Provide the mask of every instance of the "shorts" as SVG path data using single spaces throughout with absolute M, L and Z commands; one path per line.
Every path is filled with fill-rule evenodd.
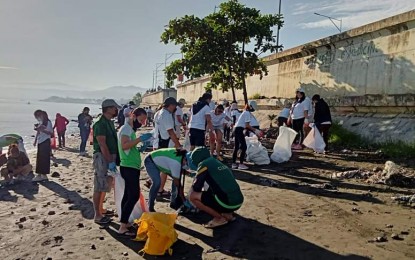
M 224 132 L 224 126 L 222 125 L 220 126 L 213 126 L 213 128 L 215 131 L 218 130 L 222 132 L 223 134 Z
M 104 157 L 101 153 L 95 153 L 93 156 L 94 179 L 94 192 L 110 192 L 112 183 L 112 177 L 108 176 L 108 163 Z
M 189 132 L 189 137 L 191 146 L 205 146 L 205 131 L 203 130 L 191 128 Z
M 201 201 L 204 205 L 209 207 L 213 209 L 219 213 L 231 213 L 239 209 L 239 208 L 232 209 L 228 209 L 221 206 L 216 200 L 213 193 L 212 193 L 210 189 L 208 191 L 204 191 L 202 192 Z

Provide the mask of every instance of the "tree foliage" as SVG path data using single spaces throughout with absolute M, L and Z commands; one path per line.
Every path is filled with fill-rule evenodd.
M 142 94 L 138 92 L 133 98 L 132 101 L 137 105 L 135 106 L 140 106 L 140 105 L 142 101 Z
M 207 75 L 212 76 L 208 88 L 218 88 L 225 92 L 235 88 L 244 90 L 244 98 L 247 103 L 245 79 L 247 75 L 258 74 L 261 78 L 268 73 L 266 65 L 259 57 L 262 53 L 274 52 L 282 46 L 276 46 L 276 41 L 274 37 L 272 28 L 276 25 L 282 26 L 282 16 L 270 14 L 263 15 L 255 8 L 247 7 L 236 0 L 230 0 L 219 5 L 219 11 L 202 18 L 197 17 L 193 15 L 189 15 L 171 20 L 160 38 L 165 44 L 172 43 L 176 45 L 180 45 L 183 58 L 172 62 L 165 70 L 167 85 L 171 86 L 178 74 L 184 74 L 187 78 L 192 79 Z

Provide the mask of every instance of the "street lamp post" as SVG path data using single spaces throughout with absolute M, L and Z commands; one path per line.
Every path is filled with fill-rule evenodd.
M 338 19 L 328 16 L 317 13 L 313 13 L 316 15 L 324 17 L 329 19 L 333 24 L 339 31 L 341 34 L 342 30 L 342 19 Z M 333 20 L 340 22 L 340 26 L 339 28 Z
M 166 73 L 166 70 L 165 72 L 167 65 L 167 63 L 169 59 L 176 55 L 181 55 L 183 57 L 182 53 L 166 53 L 165 56 L 164 69 L 164 73 Z M 164 88 L 166 88 L 166 77 L 164 77 Z
M 157 85 L 159 81 L 158 79 L 158 75 L 160 70 L 159 69 L 161 66 L 165 64 L 166 63 L 156 63 L 155 77 L 154 84 L 154 88 L 157 89 L 157 88 L 156 84 Z
M 277 41 L 276 39 L 277 43 L 276 41 L 277 47 L 277 52 L 279 52 L 279 46 L 278 48 L 279 44 L 279 39 L 280 29 L 280 25 L 278 25 L 277 32 Z M 278 14 L 280 17 L 281 13 L 281 0 L 279 0 L 279 7 Z

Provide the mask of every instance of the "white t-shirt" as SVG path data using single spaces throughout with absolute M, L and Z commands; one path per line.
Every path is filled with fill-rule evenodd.
M 131 138 L 131 136 L 134 132 L 133 128 L 127 123 L 128 124 L 124 124 L 120 129 L 118 133 L 118 139 L 121 140 L 122 136 L 127 136 L 130 140 Z M 128 155 L 130 151 L 130 149 L 126 150 L 123 151 Z
M 279 113 L 279 117 L 288 118 L 290 113 L 290 109 L 289 108 L 285 108 Z
M 153 133 L 157 136 L 157 140 L 159 133 L 163 140 L 166 140 L 170 138 L 170 135 L 168 134 L 168 130 L 173 129 L 174 131 L 174 126 L 173 115 L 167 110 L 163 108 L 157 115 L 155 119 L 155 133 Z
M 231 117 L 232 119 L 235 115 L 236 120 L 235 118 L 235 122 L 237 122 L 239 118 L 242 113 L 238 112 L 240 111 L 236 109 L 235 110 L 231 110 Z
M 250 125 L 253 127 L 259 127 L 259 123 L 256 118 L 251 112 L 250 115 L 251 113 L 251 118 Z
M 206 121 L 205 116 L 210 114 L 211 108 L 207 105 L 205 105 L 197 114 L 193 114 L 193 110 L 192 112 L 191 119 L 189 123 L 189 128 L 197 129 L 201 130 L 205 130 Z
M 181 116 L 182 120 L 183 118 L 183 112 L 182 107 L 181 109 L 178 105 L 175 113 L 175 125 L 179 127 L 179 128 L 181 127 L 181 123 L 178 121 L 177 116 Z
M 300 119 L 304 118 L 305 105 L 304 101 L 300 103 L 298 102 L 293 104 L 292 107 L 292 111 L 291 113 L 292 119 Z
M 46 141 L 46 140 L 51 138 L 51 136 L 43 132 L 39 132 L 39 133 L 37 137 L 37 144 L 40 144 Z M 48 120 L 48 122 L 46 126 L 45 130 L 51 133 L 53 133 L 53 128 L 52 124 L 50 120 Z
M 235 125 L 235 129 L 237 127 L 241 127 L 245 128 L 246 127 L 246 123 L 251 123 L 251 113 L 249 111 L 245 111 L 241 113 Z
M 161 168 L 165 169 L 169 169 L 173 178 L 175 179 L 179 179 L 182 167 L 181 163 L 178 161 L 170 158 L 166 156 L 156 156 L 151 158 L 153 159 L 153 160 L 156 165 Z
M 312 102 L 310 98 L 308 97 L 306 97 L 304 101 L 301 103 L 304 103 L 304 110 L 307 110 L 308 112 L 308 118 L 311 119 L 314 117 L 314 110 Z
M 215 110 L 212 110 L 210 113 L 212 124 L 215 127 L 223 126 L 224 120 L 226 116 L 225 113 L 223 113 L 219 115 L 217 115 L 215 114 Z

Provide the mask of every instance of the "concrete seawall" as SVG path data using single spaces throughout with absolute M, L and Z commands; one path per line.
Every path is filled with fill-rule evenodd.
M 261 80 L 256 74 L 246 79 L 248 96 L 261 96 L 265 98 L 258 101 L 264 114 L 277 114 L 285 100 L 293 98 L 297 87 L 303 87 L 308 97 L 318 93 L 329 103 L 336 119 L 340 120 L 346 128 L 376 141 L 401 140 L 415 144 L 415 9 L 408 12 L 366 25 L 335 35 L 302 45 L 264 58 L 268 66 L 269 74 Z M 204 93 L 210 77 L 203 77 L 177 85 L 177 98 L 183 98 L 189 103 L 193 102 Z M 214 100 L 232 100 L 232 92 L 223 93 L 219 90 L 212 90 Z M 242 100 L 242 92 L 237 90 L 237 99 Z M 263 125 L 269 125 L 269 121 L 265 116 Z M 147 102 L 145 96 L 143 102 Z

